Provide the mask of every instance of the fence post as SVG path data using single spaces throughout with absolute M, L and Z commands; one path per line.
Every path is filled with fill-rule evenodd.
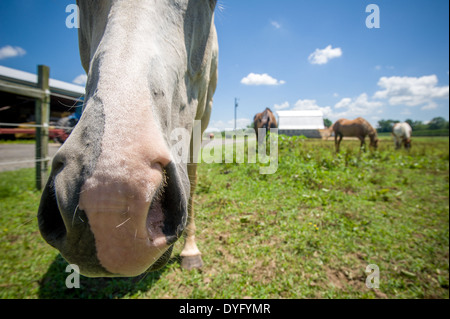
M 35 110 L 35 115 L 37 127 L 36 128 L 36 188 L 40 190 L 44 189 L 48 176 L 48 152 L 49 130 L 50 104 L 49 75 L 50 71 L 49 66 L 39 65 L 38 68 L 38 89 L 42 90 L 44 94 L 41 99 L 36 99 Z

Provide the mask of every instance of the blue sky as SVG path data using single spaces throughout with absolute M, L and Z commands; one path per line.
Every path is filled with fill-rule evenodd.
M 248 126 L 256 113 L 269 106 L 272 110 L 321 109 L 329 119 L 364 117 L 375 125 L 379 119 L 415 120 L 428 121 L 437 116 L 449 118 L 449 2 L 444 0 L 250 0 L 219 0 L 219 7 L 215 13 L 220 46 L 219 83 L 216 93 L 210 128 L 234 128 L 234 98 L 239 98 L 238 126 Z M 79 59 L 77 30 L 65 28 L 67 14 L 64 9 L 75 0 L 0 0 L 0 65 L 34 73 L 38 64 L 50 65 L 52 78 L 72 82 L 84 72 Z M 380 12 L 380 28 L 366 28 L 366 7 L 370 4 L 378 5 Z

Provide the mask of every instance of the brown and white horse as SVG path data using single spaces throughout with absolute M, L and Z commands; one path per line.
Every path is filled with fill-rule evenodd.
M 329 133 L 334 132 L 335 136 L 335 142 L 336 152 L 340 152 L 340 144 L 344 136 L 347 137 L 357 137 L 361 142 L 361 149 L 365 148 L 365 139 L 368 135 L 370 139 L 370 146 L 375 149 L 378 147 L 379 141 L 376 130 L 363 118 L 360 117 L 354 120 L 341 119 L 335 122 L 332 127 L 329 128 Z
M 395 146 L 397 150 L 401 148 L 402 144 L 408 151 L 411 147 L 411 144 L 412 130 L 411 126 L 407 123 L 405 122 L 403 123 L 397 123 L 394 125 L 392 134 L 394 138 Z
M 83 115 L 73 132 L 54 158 L 51 175 L 42 196 L 38 214 L 40 231 L 45 240 L 57 249 L 68 262 L 78 266 L 82 274 L 92 277 L 132 277 L 161 267 L 168 261 L 174 243 L 185 233 L 187 241 L 181 254 L 184 268 L 196 268 L 202 265 L 201 254 L 195 242 L 195 229 L 192 197 L 196 182 L 196 165 L 192 159 L 192 153 L 188 162 L 175 161 L 172 132 L 177 129 L 184 129 L 192 135 L 180 142 L 189 150 L 195 121 L 201 121 L 202 132 L 206 129 L 210 117 L 213 96 L 217 82 L 218 45 L 214 19 L 216 0 L 137 1 L 121 0 L 78 0 L 80 15 L 79 44 L 82 64 L 88 75 Z

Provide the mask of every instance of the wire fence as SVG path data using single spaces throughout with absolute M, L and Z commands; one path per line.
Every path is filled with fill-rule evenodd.
M 0 162 L 0 166 L 15 165 L 26 164 L 33 163 L 44 162 L 49 161 L 53 159 L 52 157 L 48 157 L 44 159 L 35 160 L 37 159 L 33 160 L 16 161 L 6 162 Z
M 31 124 L 23 123 L 4 123 L 0 122 L 0 126 L 16 127 L 20 126 L 21 127 L 38 128 L 42 128 L 61 129 L 65 130 L 68 129 L 73 129 L 73 127 L 68 127 L 49 125 L 50 126 Z

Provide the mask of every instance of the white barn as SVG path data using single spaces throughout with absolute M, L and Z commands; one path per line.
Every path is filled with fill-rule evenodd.
M 279 134 L 282 134 L 290 136 L 298 136 L 303 135 L 309 138 L 321 138 L 320 130 L 325 130 L 323 112 L 320 110 L 301 110 L 299 111 L 280 111 L 276 112 L 278 116 L 278 122 Z

